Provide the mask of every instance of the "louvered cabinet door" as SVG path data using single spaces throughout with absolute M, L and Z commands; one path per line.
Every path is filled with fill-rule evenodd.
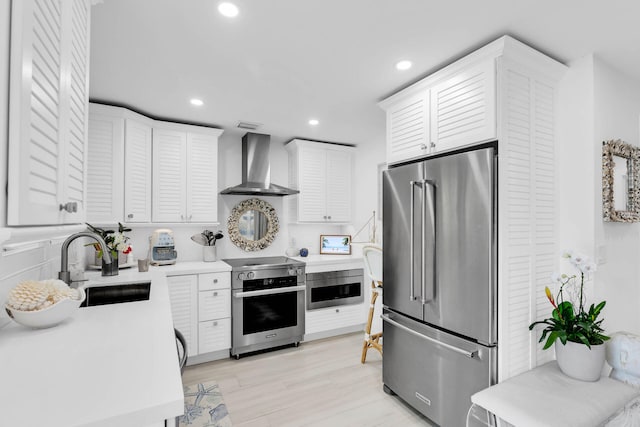
M 89 2 L 85 0 L 64 1 L 65 12 L 63 23 L 62 64 L 63 76 L 65 76 L 63 103 L 62 127 L 65 137 L 62 141 L 65 152 L 66 165 L 61 169 L 64 173 L 64 203 L 70 202 L 76 204 L 78 211 L 65 213 L 64 223 L 80 222 L 85 219 L 86 171 L 86 145 L 88 129 L 89 67 L 89 40 L 90 30 L 89 26 L 90 6 Z M 121 202 L 117 206 L 121 218 Z
M 124 208 L 124 221 L 134 223 L 142 223 L 151 222 L 152 176 L 152 129 L 151 124 L 127 118 L 125 122 L 125 154 L 124 161 L 125 165 Z
M 475 66 L 464 70 L 443 82 L 432 87 L 430 92 L 431 106 L 430 110 L 431 122 L 430 142 L 433 146 L 432 151 L 439 151 L 454 148 L 459 146 L 496 138 L 496 81 L 495 60 L 491 58 Z
M 63 199 L 60 168 L 64 167 L 64 152 L 61 147 L 60 122 L 62 88 L 61 75 L 61 53 L 62 1 L 13 1 L 12 7 L 9 114 L 8 211 L 8 225 L 56 224 L 62 222 L 63 218 L 58 205 Z
M 167 278 L 174 328 L 178 329 L 184 336 L 187 343 L 187 352 L 188 356 L 193 356 L 198 354 L 198 275 L 183 275 L 181 276 L 172 276 Z
M 96 223 L 107 223 L 114 224 L 122 221 L 122 210 L 123 206 L 122 193 L 124 180 L 123 173 L 122 159 L 124 147 L 124 119 L 110 116 L 91 113 L 89 120 L 89 131 L 88 136 L 87 159 L 88 168 L 87 175 L 87 222 Z
M 300 192 L 298 196 L 298 221 L 303 222 L 327 222 L 326 171 L 326 150 L 318 148 L 306 146 L 300 148 L 299 155 L 299 188 Z
M 186 208 L 187 222 L 217 222 L 217 204 L 218 192 L 217 177 L 218 145 L 216 136 L 202 134 L 188 133 L 187 138 L 187 165 Z
M 344 151 L 337 151 L 329 149 L 326 153 L 326 184 L 327 220 L 333 222 L 351 222 L 351 208 L 352 202 L 351 187 L 352 189 L 351 179 L 353 167 L 352 156 L 350 152 Z
M 387 110 L 387 162 L 394 163 L 418 157 L 427 154 L 429 149 L 429 95 L 428 91 L 422 91 L 398 102 Z
M 154 128 L 152 141 L 153 161 L 152 173 L 153 177 L 152 218 L 153 222 L 183 222 L 187 221 L 186 206 L 186 155 L 187 133 L 178 131 Z
M 87 122 L 89 7 L 84 1 L 36 0 L 12 1 L 11 32 L 9 117 L 9 151 L 7 225 L 57 224 L 79 222 L 84 219 L 86 165 L 85 150 L 87 135 Z M 61 204 L 68 207 L 69 212 L 60 208 Z

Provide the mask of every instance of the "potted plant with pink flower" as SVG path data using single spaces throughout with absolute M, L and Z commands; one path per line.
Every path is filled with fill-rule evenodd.
M 542 332 L 539 342 L 545 341 L 543 349 L 547 349 L 555 344 L 556 357 L 559 367 L 565 374 L 574 378 L 586 381 L 595 381 L 599 379 L 605 358 L 604 342 L 610 338 L 603 333 L 602 323 L 603 319 L 598 318 L 606 304 L 606 300 L 586 307 L 586 297 L 584 289 L 585 276 L 596 271 L 596 265 L 590 258 L 582 254 L 568 251 L 562 254 L 579 273 L 571 275 L 555 273 L 551 278 L 559 288 L 555 299 L 549 287 L 545 287 L 545 293 L 553 308 L 551 317 L 546 319 L 534 322 L 529 326 L 529 331 L 538 325 L 546 325 Z

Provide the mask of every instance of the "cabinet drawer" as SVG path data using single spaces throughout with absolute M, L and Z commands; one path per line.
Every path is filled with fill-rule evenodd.
M 305 333 L 307 334 L 332 330 L 359 324 L 364 324 L 366 320 L 366 314 L 364 304 L 351 305 L 334 307 L 309 311 L 306 312 L 305 327 Z
M 199 289 L 200 291 L 212 289 L 230 288 L 230 272 L 221 272 L 219 273 L 209 273 L 199 274 Z
M 231 347 L 231 327 L 230 318 L 229 318 L 215 320 L 202 322 L 199 323 L 199 352 L 200 354 L 227 349 Z
M 231 298 L 229 289 L 212 289 L 214 290 L 203 291 L 199 291 L 198 304 L 199 321 L 205 321 L 223 318 L 230 317 Z

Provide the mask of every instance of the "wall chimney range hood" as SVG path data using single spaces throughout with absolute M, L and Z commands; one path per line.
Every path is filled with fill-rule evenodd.
M 269 157 L 270 135 L 254 133 L 248 132 L 242 138 L 242 184 L 227 188 L 219 193 L 221 194 L 242 195 L 265 196 L 285 196 L 299 193 L 299 191 L 270 183 L 270 166 Z

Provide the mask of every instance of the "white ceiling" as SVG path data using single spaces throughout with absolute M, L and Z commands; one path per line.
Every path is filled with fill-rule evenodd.
M 235 128 L 238 120 L 263 123 L 258 132 L 271 134 L 274 140 L 283 141 L 296 137 L 316 140 L 357 144 L 384 140 L 385 113 L 375 104 L 387 96 L 502 35 L 508 34 L 565 63 L 592 53 L 616 68 L 640 79 L 640 3 L 633 0 L 448 0 L 235 0 L 241 14 L 232 20 L 218 14 L 216 0 L 106 0 L 92 8 L 90 99 L 126 105 L 155 117 L 212 125 L 239 136 L 245 132 Z M 415 64 L 409 71 L 400 72 L 393 67 L 399 59 L 410 59 Z M 191 97 L 201 98 L 206 103 L 197 109 L 188 103 Z M 313 128 L 306 123 L 311 118 L 317 118 L 321 124 Z

